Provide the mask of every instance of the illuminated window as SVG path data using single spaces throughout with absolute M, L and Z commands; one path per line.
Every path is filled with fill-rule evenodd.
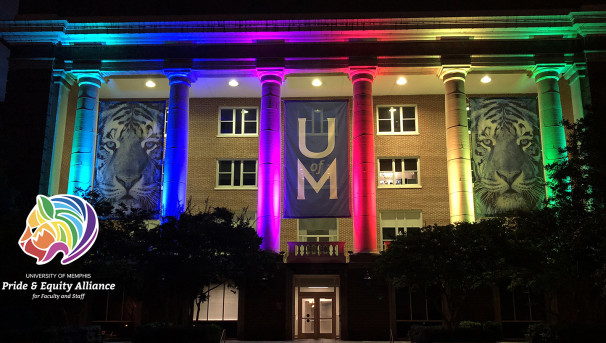
M 257 160 L 217 160 L 217 188 L 251 188 L 253 189 L 257 187 Z
M 418 133 L 417 124 L 417 115 L 416 106 L 412 105 L 402 106 L 377 106 L 377 121 L 378 134 L 414 134 Z
M 409 210 L 405 211 L 385 211 L 380 213 L 381 235 L 384 249 L 398 236 L 407 233 L 411 233 L 418 232 L 423 225 L 421 211 L 419 210 Z
M 379 187 L 408 187 L 412 188 L 416 187 L 420 187 L 419 172 L 419 158 L 408 157 L 406 158 L 383 158 L 379 159 Z
M 198 315 L 198 301 L 194 302 L 193 320 L 206 321 L 236 321 L 238 318 L 238 290 L 232 286 L 224 283 L 219 285 L 215 284 L 204 288 L 204 291 L 207 297 L 205 301 L 200 303 L 199 316 Z
M 300 242 L 321 242 L 338 241 L 338 223 L 337 218 L 310 218 L 306 219 L 298 219 L 298 233 L 299 231 L 298 240 Z
M 258 112 L 257 108 L 220 108 L 219 115 L 219 136 L 256 136 L 258 131 Z

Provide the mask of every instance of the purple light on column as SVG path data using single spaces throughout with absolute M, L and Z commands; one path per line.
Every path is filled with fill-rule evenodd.
M 258 198 L 257 209 L 257 229 L 259 236 L 263 238 L 261 249 L 276 252 L 280 252 L 280 215 L 281 193 L 281 114 L 280 89 L 283 79 L 283 69 L 262 70 L 257 70 L 262 86 L 262 93 L 259 126 Z
M 165 151 L 161 218 L 172 217 L 178 217 L 185 208 L 186 204 L 187 171 L 188 149 L 189 96 L 189 90 L 192 82 L 191 75 L 188 71 L 165 71 L 169 79 L 170 91 L 166 129 L 166 146 Z

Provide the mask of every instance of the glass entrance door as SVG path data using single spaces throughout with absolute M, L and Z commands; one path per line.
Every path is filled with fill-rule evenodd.
M 334 293 L 299 293 L 299 312 L 298 316 L 299 320 L 299 338 L 335 338 L 335 304 Z

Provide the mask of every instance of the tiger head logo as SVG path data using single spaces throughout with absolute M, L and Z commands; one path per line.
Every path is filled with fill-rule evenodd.
M 471 114 L 472 148 L 472 160 L 474 175 L 474 194 L 476 213 L 480 216 L 487 216 L 516 211 L 529 211 L 539 207 L 545 195 L 545 191 L 542 170 L 538 123 L 536 112 L 531 111 L 534 99 L 470 99 L 475 101 Z
M 160 200 L 160 186 L 162 171 L 164 112 L 159 103 L 123 102 L 102 103 L 100 122 L 98 131 L 97 160 L 95 171 L 95 190 L 99 193 L 101 198 L 117 206 L 121 204 L 125 205 L 127 209 L 139 208 L 145 210 L 153 211 L 158 209 Z

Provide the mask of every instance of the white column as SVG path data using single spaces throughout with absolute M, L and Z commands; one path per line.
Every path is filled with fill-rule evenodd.
M 450 218 L 451 223 L 460 222 L 475 222 L 470 146 L 466 105 L 465 78 L 470 66 L 443 66 L 439 76 L 443 80 L 445 89 L 445 110 L 448 178 L 449 194 Z

